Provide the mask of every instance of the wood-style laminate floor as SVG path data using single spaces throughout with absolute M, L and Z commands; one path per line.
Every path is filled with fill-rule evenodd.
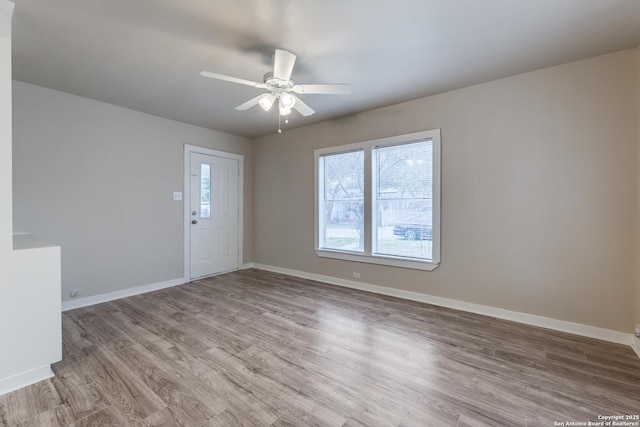
M 54 366 L 55 378 L 0 397 L 0 425 L 27 426 L 289 426 L 551 426 L 558 422 L 597 420 L 599 415 L 640 415 L 640 360 L 628 347 L 443 308 L 366 293 L 257 270 L 245 270 L 143 295 L 63 313 L 63 360 Z

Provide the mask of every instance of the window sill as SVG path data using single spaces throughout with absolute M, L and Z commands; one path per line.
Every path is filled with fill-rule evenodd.
M 432 271 L 438 267 L 439 263 L 431 261 L 411 260 L 411 259 L 380 255 L 367 255 L 341 251 L 321 249 L 316 249 L 316 254 L 320 257 L 337 259 L 358 262 L 381 265 L 398 267 L 401 268 L 414 269 L 426 271 Z

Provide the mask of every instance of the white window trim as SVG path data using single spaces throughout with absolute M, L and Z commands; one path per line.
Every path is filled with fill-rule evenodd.
M 431 130 L 327 148 L 314 150 L 314 222 L 315 226 L 314 241 L 316 254 L 321 257 L 413 269 L 431 271 L 438 267 L 440 262 L 441 222 L 441 136 L 440 129 Z M 374 233 L 371 215 L 373 199 L 372 170 L 371 151 L 374 147 L 404 143 L 424 139 L 431 139 L 433 146 L 433 214 L 432 259 L 428 261 L 394 256 L 376 254 L 372 253 L 372 237 Z M 330 249 L 320 248 L 319 234 L 320 230 L 319 182 L 319 160 L 321 156 L 328 154 L 334 154 L 352 151 L 365 149 L 365 192 L 364 196 L 365 212 L 365 229 L 369 231 L 365 236 L 364 254 Z

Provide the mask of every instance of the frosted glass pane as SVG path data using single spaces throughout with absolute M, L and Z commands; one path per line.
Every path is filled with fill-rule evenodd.
M 200 218 L 211 218 L 211 165 L 207 164 L 201 164 L 201 190 L 200 199 L 201 203 L 200 210 Z

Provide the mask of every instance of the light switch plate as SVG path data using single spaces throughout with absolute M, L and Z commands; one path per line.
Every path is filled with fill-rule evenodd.
M 173 199 L 174 201 L 178 201 L 182 200 L 182 192 L 173 192 Z

